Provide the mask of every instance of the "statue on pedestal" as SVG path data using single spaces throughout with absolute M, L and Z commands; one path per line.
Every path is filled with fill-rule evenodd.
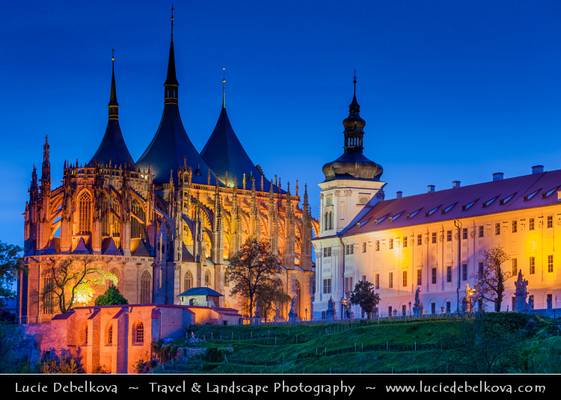
M 523 271 L 519 270 L 517 279 L 514 284 L 515 286 L 515 299 L 514 304 L 513 311 L 523 313 L 528 312 L 528 305 L 527 301 L 528 291 L 527 289 L 528 281 L 523 278 L 522 272 Z
M 416 317 L 421 317 L 423 313 L 423 308 L 421 296 L 421 288 L 420 286 L 416 288 L 415 297 L 415 301 L 413 307 L 413 315 Z
M 335 320 L 335 305 L 333 300 L 331 296 L 328 302 L 328 307 L 326 313 L 326 319 L 329 320 Z

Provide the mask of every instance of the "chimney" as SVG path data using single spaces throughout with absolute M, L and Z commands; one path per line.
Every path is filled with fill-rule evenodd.
M 401 191 L 397 191 L 396 194 L 396 199 L 401 199 L 403 195 L 403 192 Z
M 492 174 L 493 180 L 494 181 L 499 181 L 503 180 L 504 176 L 504 173 L 502 172 L 496 172 Z
M 427 190 L 430 194 L 431 193 L 435 191 L 435 185 L 431 185 L 433 184 L 427 186 Z
M 459 188 L 461 183 L 459 180 L 455 180 L 451 183 L 453 184 L 453 188 Z
M 535 165 L 531 167 L 532 173 L 533 174 L 540 174 L 544 172 L 544 166 L 542 165 Z

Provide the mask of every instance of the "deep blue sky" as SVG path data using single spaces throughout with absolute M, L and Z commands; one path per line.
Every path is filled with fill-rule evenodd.
M 181 109 L 184 123 L 193 143 L 201 150 L 215 123 L 220 107 L 221 66 L 227 66 L 229 114 L 237 134 L 253 160 L 263 166 L 267 175 L 280 174 L 284 182 L 298 179 L 309 184 L 314 215 L 318 208 L 318 187 L 322 165 L 342 152 L 342 125 L 352 93 L 352 70 L 357 68 L 359 81 L 358 94 L 366 124 L 365 154 L 383 165 L 387 197 L 393 197 L 396 190 L 403 190 L 406 195 L 424 191 L 428 183 L 444 189 L 457 179 L 466 184 L 489 180 L 493 171 L 504 171 L 506 176 L 527 174 L 532 164 L 543 163 L 547 169 L 561 169 L 561 2 L 556 1 L 293 1 L 230 1 L 176 0 L 176 49 Z M 43 136 L 49 134 L 54 186 L 60 181 L 63 159 L 88 161 L 99 144 L 106 124 L 111 48 L 116 48 L 118 95 L 121 108 L 121 126 L 131 153 L 138 159 L 156 130 L 162 110 L 163 88 L 169 37 L 169 4 L 165 1 L 28 1 L 3 3 L 0 27 L 0 124 L 2 143 L 0 150 L 0 240 L 22 243 L 23 212 L 33 162 L 40 166 Z

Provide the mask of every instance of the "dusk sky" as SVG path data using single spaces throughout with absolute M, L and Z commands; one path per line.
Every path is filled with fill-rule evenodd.
M 284 182 L 308 183 L 313 213 L 317 216 L 322 165 L 343 153 L 342 123 L 352 96 L 352 73 L 357 69 L 361 115 L 366 120 L 365 155 L 383 166 L 386 197 L 391 199 L 399 189 L 408 195 L 426 191 L 427 184 L 435 184 L 437 189 L 449 188 L 453 180 L 462 180 L 462 185 L 491 180 L 492 172 L 503 171 L 506 177 L 529 174 L 531 165 L 543 164 L 547 170 L 561 168 L 561 1 L 302 1 L 230 1 L 176 0 L 175 46 L 180 87 L 179 102 L 185 128 L 196 147 L 202 149 L 215 124 L 220 110 L 221 66 L 227 66 L 227 106 L 233 127 L 255 164 L 260 164 L 268 177 L 279 174 Z M 0 149 L 0 241 L 23 244 L 23 213 L 33 162 L 40 168 L 42 141 L 49 134 L 54 187 L 60 183 L 64 160 L 88 162 L 104 134 L 107 117 L 112 47 L 117 53 L 116 71 L 121 127 L 130 152 L 137 160 L 157 129 L 163 106 L 163 88 L 170 34 L 169 19 L 171 1 L 47 1 L 29 0 L 21 2 L 3 2 L 0 29 L 0 122 L 2 142 Z

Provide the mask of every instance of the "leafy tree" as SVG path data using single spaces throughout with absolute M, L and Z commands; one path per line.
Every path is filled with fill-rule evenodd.
M 2 297 L 12 298 L 15 296 L 14 283 L 16 279 L 17 273 L 22 267 L 20 254 L 22 250 L 20 246 L 5 243 L 0 241 L 0 305 L 2 305 Z
M 261 315 L 260 316 L 266 319 L 271 313 L 273 305 L 280 306 L 290 302 L 291 298 L 283 289 L 283 281 L 278 277 L 277 279 L 273 279 L 267 284 L 265 284 L 258 288 L 256 294 L 256 303 L 259 307 Z
M 504 296 L 505 287 L 504 285 L 506 278 L 505 274 L 502 269 L 501 265 L 510 258 L 508 255 L 501 247 L 495 247 L 485 251 L 483 255 L 483 261 L 481 271 L 480 269 L 475 287 L 476 292 L 475 297 L 479 302 L 488 301 L 494 303 L 495 312 L 500 312 L 502 303 Z
M 120 292 L 116 286 L 110 285 L 106 291 L 101 295 L 96 298 L 95 304 L 100 306 L 109 305 L 119 305 L 128 304 L 127 300 Z
M 32 335 L 27 334 L 23 326 L 4 322 L 0 322 L 0 373 L 5 373 L 36 372 L 36 363 L 34 360 L 34 355 L 37 351 L 35 339 Z
M 370 319 L 373 311 L 374 311 L 380 300 L 379 296 L 375 291 L 375 286 L 370 282 L 366 280 L 362 280 L 357 283 L 356 284 L 354 289 L 351 293 L 350 300 L 351 304 L 359 304 L 363 312 L 367 314 L 367 318 Z
M 267 242 L 262 242 L 254 239 L 250 239 L 243 244 L 238 252 L 231 257 L 230 263 L 225 272 L 227 281 L 232 284 L 231 295 L 240 295 L 248 300 L 248 313 L 250 320 L 254 315 L 254 308 L 256 297 L 260 291 L 262 294 L 265 289 L 275 287 L 275 282 L 278 278 L 277 275 L 281 270 L 279 259 L 272 252 L 270 246 Z
M 67 258 L 60 260 L 52 257 L 48 262 L 48 270 L 49 284 L 45 285 L 42 294 L 43 302 L 50 302 L 53 297 L 58 306 L 59 312 L 64 313 L 71 309 L 78 303 L 89 303 L 95 291 L 95 286 L 103 284 L 106 280 L 110 280 L 116 283 L 117 279 L 115 275 L 100 268 L 95 263 L 95 259 L 88 257 L 80 260 L 75 260 Z

